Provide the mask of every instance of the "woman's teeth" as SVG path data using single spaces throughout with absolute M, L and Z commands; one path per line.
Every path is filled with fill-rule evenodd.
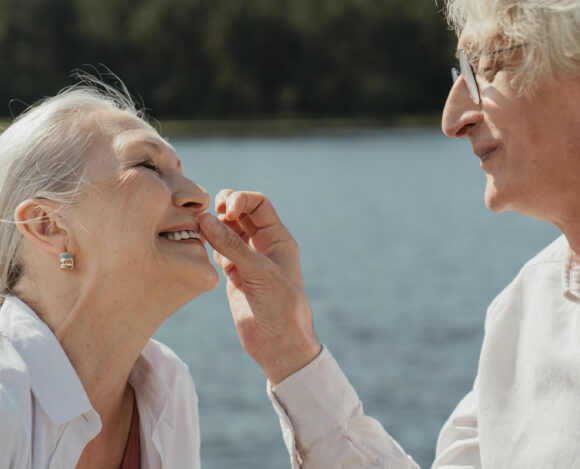
M 201 241 L 201 235 L 196 232 L 188 230 L 183 230 L 185 231 L 180 231 L 168 233 L 161 233 L 161 236 L 173 241 L 177 241 L 191 239 L 196 239 Z

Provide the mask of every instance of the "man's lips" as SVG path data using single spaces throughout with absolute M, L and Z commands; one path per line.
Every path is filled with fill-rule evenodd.
M 495 152 L 499 146 L 495 144 L 482 145 L 478 146 L 474 146 L 473 150 L 476 156 L 483 162 L 487 161 Z

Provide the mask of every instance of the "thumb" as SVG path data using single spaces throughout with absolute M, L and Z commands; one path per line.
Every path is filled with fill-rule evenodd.
M 238 269 L 244 277 L 260 271 L 262 266 L 263 260 L 261 255 L 249 247 L 236 233 L 210 213 L 205 213 L 200 218 L 200 229 L 202 234 L 215 250 L 231 261 Z

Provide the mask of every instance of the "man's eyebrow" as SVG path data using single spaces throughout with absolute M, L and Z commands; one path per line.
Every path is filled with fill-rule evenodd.
M 484 55 L 492 55 L 516 49 L 521 48 L 527 45 L 526 43 L 522 44 L 507 47 L 498 49 L 493 51 L 486 54 L 481 54 Z
M 525 44 L 521 44 L 500 48 L 492 51 L 486 52 L 482 52 L 478 54 L 473 54 L 473 50 L 468 46 L 461 48 L 456 50 L 455 55 L 455 59 L 458 59 L 458 51 L 464 49 L 470 61 L 478 59 L 481 57 L 489 57 L 500 53 L 509 51 L 521 48 L 527 45 L 527 43 L 523 43 Z

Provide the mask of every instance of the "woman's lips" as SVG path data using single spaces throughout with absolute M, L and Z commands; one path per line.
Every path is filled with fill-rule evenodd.
M 164 232 L 160 233 L 160 237 L 161 236 L 172 241 L 179 241 L 183 240 L 194 239 L 202 241 L 202 237 L 201 237 L 200 233 L 189 230 L 180 230 L 182 231 L 168 232 Z

